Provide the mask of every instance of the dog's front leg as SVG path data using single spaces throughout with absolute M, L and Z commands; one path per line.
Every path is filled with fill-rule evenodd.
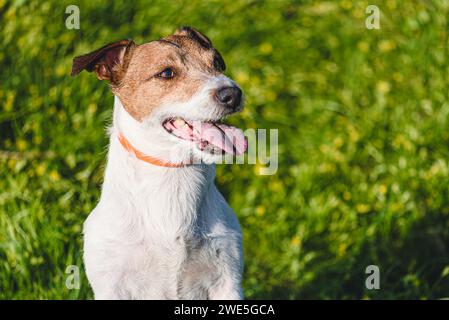
M 95 293 L 94 292 L 94 296 L 95 300 L 121 300 L 122 298 L 113 290 L 104 290 L 106 291 L 102 291 Z
M 113 273 L 106 273 L 99 276 L 97 275 L 88 277 L 90 283 L 93 290 L 95 300 L 127 300 L 132 298 L 127 293 L 121 286 L 123 285 L 118 277 Z
M 229 239 L 218 238 L 214 240 L 216 247 L 215 252 L 218 258 L 217 265 L 220 275 L 217 281 L 209 290 L 209 299 L 214 300 L 243 300 L 243 291 L 241 285 L 241 281 L 243 269 L 243 260 L 241 246 L 241 239 L 235 239 L 235 242 L 229 244 Z M 227 244 L 223 247 L 223 242 Z
M 221 279 L 219 284 L 211 288 L 209 292 L 209 298 L 212 300 L 243 300 L 243 291 L 240 284 L 235 282 L 231 279 Z

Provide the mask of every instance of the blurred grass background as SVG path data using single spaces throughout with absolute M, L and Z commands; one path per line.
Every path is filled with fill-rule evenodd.
M 210 37 L 227 62 L 229 74 L 243 87 L 247 97 L 246 111 L 230 121 L 243 128 L 279 129 L 279 168 L 276 175 L 260 176 L 255 165 L 222 165 L 218 168 L 217 183 L 237 213 L 243 229 L 245 258 L 244 290 L 247 298 L 310 299 L 317 298 L 370 299 L 441 298 L 449 296 L 449 101 L 448 97 L 449 69 L 448 55 L 449 1 L 264 1 L 246 0 L 224 1 L 0 1 L 0 298 L 77 299 L 93 298 L 83 272 L 80 291 L 65 288 L 66 266 L 72 264 L 82 267 L 82 223 L 97 202 L 102 179 L 107 141 L 104 128 L 110 122 L 113 98 L 106 84 L 85 72 L 75 79 L 69 76 L 73 56 L 89 52 L 111 41 L 127 38 L 143 43 L 171 33 L 180 25 L 193 25 Z M 381 274 L 381 290 L 365 290 L 365 268 L 371 264 L 379 265 Z M 365 9 L 368 4 L 377 4 L 381 11 L 381 30 L 367 30 Z M 71 4 L 79 5 L 81 15 L 81 30 L 67 30 L 65 8 Z

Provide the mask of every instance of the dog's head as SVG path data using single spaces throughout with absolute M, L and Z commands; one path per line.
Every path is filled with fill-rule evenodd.
M 243 95 L 241 89 L 231 80 L 223 74 L 226 66 L 222 57 L 207 37 L 195 29 L 188 27 L 183 27 L 168 37 L 140 45 L 128 40 L 111 43 L 91 53 L 73 59 L 72 75 L 76 75 L 83 70 L 94 71 L 100 80 L 108 80 L 113 92 L 120 100 L 126 112 L 151 134 L 148 138 L 173 149 L 187 154 L 187 150 L 203 160 L 213 161 L 223 153 L 240 154 L 246 150 L 246 141 L 241 130 L 218 122 L 225 117 L 242 109 L 243 103 Z

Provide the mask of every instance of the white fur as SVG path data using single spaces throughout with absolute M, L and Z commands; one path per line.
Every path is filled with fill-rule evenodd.
M 217 119 L 223 116 L 220 109 L 209 101 L 211 91 L 217 86 L 231 81 L 223 76 L 208 80 L 202 90 L 187 103 L 162 106 L 144 122 L 138 122 L 127 113 L 117 97 L 115 97 L 113 123 L 110 132 L 110 143 L 104 181 L 100 201 L 84 223 L 84 261 L 87 275 L 96 299 L 242 299 L 241 276 L 243 265 L 240 227 L 235 215 L 214 184 L 215 164 L 201 164 L 176 168 L 159 167 L 142 161 L 123 148 L 118 139 L 119 131 L 138 149 L 146 154 L 175 162 L 186 161 L 192 154 L 212 163 L 214 158 L 198 150 L 187 142 L 171 136 L 162 128 L 161 122 L 165 116 L 176 115 L 195 120 Z

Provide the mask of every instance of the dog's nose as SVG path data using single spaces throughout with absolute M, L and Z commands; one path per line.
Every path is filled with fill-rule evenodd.
M 240 105 L 242 97 L 242 91 L 239 87 L 235 86 L 228 86 L 226 87 L 222 87 L 217 90 L 215 95 L 217 100 L 222 104 L 228 108 L 233 109 L 231 110 L 236 110 Z

